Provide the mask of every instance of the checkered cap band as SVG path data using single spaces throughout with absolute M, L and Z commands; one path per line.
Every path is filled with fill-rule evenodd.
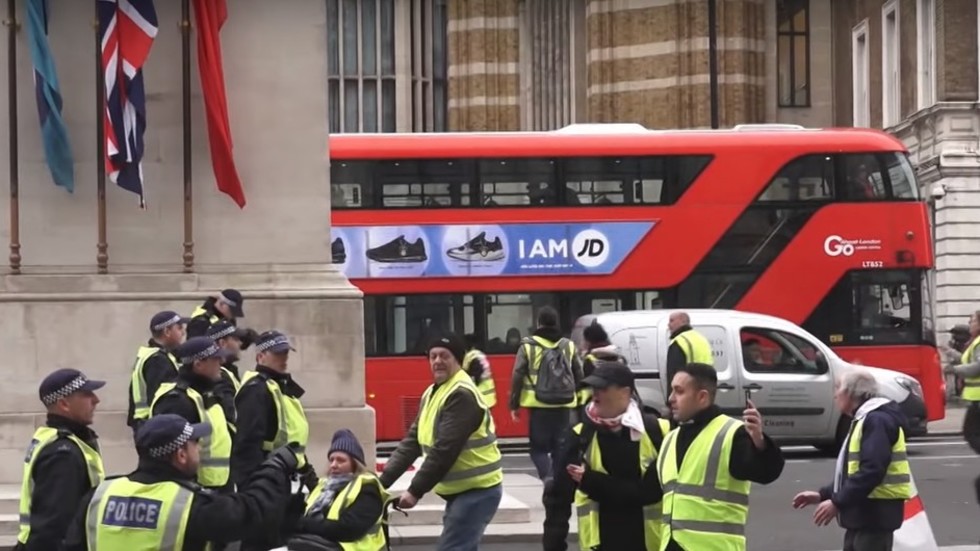
M 220 348 L 213 342 L 209 347 L 200 352 L 189 357 L 184 357 L 180 358 L 181 363 L 188 364 L 211 357 L 215 356 L 220 353 Z
M 41 401 L 45 406 L 49 406 L 81 389 L 87 382 L 87 378 L 80 374 L 71 381 L 59 389 L 42 397 Z
M 180 315 L 175 315 L 175 316 L 165 321 L 152 326 L 152 331 L 161 331 L 180 322 L 182 318 Z
M 279 346 L 284 344 L 288 346 L 290 345 L 288 338 L 284 336 L 278 336 L 274 338 L 257 344 L 256 347 L 257 351 L 262 352 L 274 347 Z
M 214 333 L 210 335 L 213 340 L 217 340 L 226 337 L 235 333 L 237 328 L 234 326 L 229 326 L 224 329 L 218 332 Z
M 232 300 L 222 293 L 220 296 L 221 301 L 228 305 L 232 307 L 235 307 L 239 305 L 236 301 Z
M 165 458 L 170 456 L 187 443 L 193 433 L 193 427 L 189 424 L 185 424 L 181 434 L 174 440 L 167 444 L 151 448 L 147 451 L 151 457 L 158 458 Z

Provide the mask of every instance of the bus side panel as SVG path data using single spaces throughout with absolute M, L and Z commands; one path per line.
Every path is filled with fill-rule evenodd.
M 833 347 L 834 351 L 848 362 L 893 370 L 913 377 L 921 383 L 929 421 L 938 421 L 945 417 L 945 391 L 941 365 L 935 348 L 929 345 L 913 346 L 894 345 L 896 346 L 880 345 L 872 347 Z

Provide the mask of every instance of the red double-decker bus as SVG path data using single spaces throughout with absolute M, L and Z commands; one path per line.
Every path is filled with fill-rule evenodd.
M 494 414 L 501 437 L 525 436 L 526 425 L 510 421 L 507 405 L 516 342 L 533 332 L 538 308 L 549 305 L 558 309 L 567 335 L 577 317 L 593 312 L 656 308 L 732 308 L 775 315 L 802 325 L 850 362 L 895 369 L 920 380 L 931 420 L 944 418 L 943 384 L 931 320 L 928 274 L 933 262 L 928 216 L 902 143 L 885 133 L 861 129 L 812 130 L 781 125 L 741 126 L 731 130 L 651 131 L 631 125 L 583 125 L 546 133 L 348 134 L 330 136 L 333 260 L 365 294 L 366 399 L 377 411 L 379 441 L 400 439 L 416 414 L 419 397 L 431 380 L 423 348 L 433 334 L 447 330 L 473 335 L 490 357 L 498 393 Z

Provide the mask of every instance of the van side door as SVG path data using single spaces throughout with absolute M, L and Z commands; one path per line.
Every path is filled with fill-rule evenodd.
M 714 360 L 714 366 L 717 372 L 718 386 L 715 402 L 726 414 L 741 418 L 744 408 L 744 397 L 741 391 L 739 367 L 733 346 L 733 337 L 728 327 L 709 323 L 701 324 L 693 323 L 694 329 L 703 335 L 710 343 Z M 665 353 L 664 365 L 666 365 L 666 351 Z M 670 388 L 669 380 L 666 386 Z
M 659 361 L 660 352 L 657 340 L 657 327 L 650 325 L 645 326 L 629 327 L 610 331 L 610 340 L 619 348 L 621 353 L 634 375 L 638 393 L 644 406 L 652 407 L 662 414 L 665 406 L 665 400 L 660 383 L 660 366 L 664 364 Z

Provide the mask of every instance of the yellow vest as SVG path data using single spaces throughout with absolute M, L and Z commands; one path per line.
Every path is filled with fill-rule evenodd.
M 176 383 L 163 383 L 156 394 L 151 405 L 151 412 L 159 399 L 171 391 L 179 392 L 183 391 L 192 401 L 195 405 L 198 413 L 199 422 L 209 422 L 212 428 L 212 434 L 200 440 L 200 467 L 197 474 L 197 482 L 205 487 L 215 488 L 225 486 L 230 478 L 230 461 L 232 449 L 232 438 L 228 423 L 221 404 L 216 402 L 206 409 L 203 396 L 193 388 L 178 389 Z
M 134 406 L 134 419 L 139 420 L 144 420 L 150 418 L 150 402 L 153 397 L 148 395 L 147 385 L 143 373 L 143 368 L 147 360 L 162 349 L 156 347 L 141 346 L 137 352 L 137 357 L 131 377 L 130 392 L 131 390 Z M 168 358 L 172 361 L 175 372 L 178 370 L 178 361 L 171 353 L 167 353 Z
M 583 406 L 587 405 L 591 400 L 593 396 L 593 388 L 585 386 L 578 391 L 578 405 Z M 588 353 L 583 357 L 583 362 L 591 362 L 593 363 L 599 359 L 594 354 Z
M 736 431 L 744 423 L 725 415 L 720 415 L 708 423 L 694 439 L 684 456 L 682 464 L 678 466 L 676 442 L 679 430 L 675 429 L 666 436 L 657 463 L 658 472 L 664 492 L 663 505 L 663 529 L 660 551 L 664 551 L 672 538 L 684 549 L 703 551 L 746 551 L 745 529 L 748 519 L 751 482 L 732 478 L 729 469 L 733 439 Z
M 578 404 L 578 397 L 566 404 L 545 404 L 538 401 L 534 391 L 537 381 L 538 374 L 543 357 L 541 347 L 554 348 L 559 344 L 537 336 L 532 337 L 540 346 L 525 342 L 521 345 L 528 361 L 528 373 L 524 381 L 519 400 L 520 406 L 526 408 L 575 408 Z M 574 361 L 575 351 L 574 342 L 567 340 L 565 355 L 571 365 Z
M 90 485 L 94 488 L 104 480 L 104 468 L 100 452 L 73 434 L 47 426 L 42 426 L 37 428 L 26 453 L 19 507 L 19 529 L 17 541 L 25 545 L 30 535 L 30 521 L 33 492 L 34 491 L 33 468 L 40 453 L 46 446 L 56 441 L 61 433 L 68 439 L 76 444 L 81 451 L 86 462 Z
M 467 373 L 461 369 L 455 375 L 437 388 L 432 384 L 422 396 L 417 428 L 417 439 L 423 454 L 427 455 L 435 443 L 438 418 L 449 395 L 460 388 L 473 393 L 479 406 L 484 410 L 485 420 L 471 436 L 449 471 L 435 487 L 435 492 L 443 496 L 454 495 L 470 490 L 491 488 L 502 483 L 503 477 L 501 462 L 501 455 L 496 442 L 495 426 L 488 407 L 480 397 L 480 393 Z
M 677 343 L 683 352 L 688 363 L 701 363 L 709 365 L 714 365 L 714 360 L 710 343 L 705 337 L 695 330 L 691 329 L 683 332 L 678 335 L 671 340 L 670 344 Z
M 356 477 L 342 490 L 338 493 L 326 514 L 326 519 L 335 521 L 340 519 L 343 512 L 355 502 L 365 484 L 376 486 L 380 494 L 382 504 L 389 500 L 390 494 L 384 490 L 377 476 L 370 474 L 363 474 Z M 383 525 L 384 505 L 379 513 L 376 523 L 364 536 L 353 542 L 336 542 L 346 551 L 380 551 L 386 549 L 387 545 Z M 323 478 L 308 496 L 306 502 L 306 511 L 308 514 L 322 493 L 328 478 Z
M 86 517 L 86 532 L 89 551 L 112 551 L 121 550 L 132 551 L 182 551 L 187 525 L 195 493 L 191 490 L 174 482 L 163 482 L 152 484 L 141 484 L 122 477 L 102 482 L 97 488 L 88 507 Z M 205 549 L 210 550 L 212 546 L 208 544 Z
M 964 379 L 964 387 L 962 393 L 962 399 L 975 402 L 980 401 L 980 376 L 970 377 Z M 980 344 L 980 336 L 976 336 L 963 353 L 961 357 L 961 364 L 967 364 L 979 360 L 977 353 L 977 349 Z
M 579 549 L 586 550 L 601 547 L 601 537 L 599 519 L 599 504 L 589 498 L 587 494 L 578 489 L 575 492 L 575 503 L 577 511 L 578 523 Z M 645 547 L 647 551 L 659 551 L 662 528 L 662 502 L 643 506 Z M 644 432 L 639 443 L 640 478 L 644 477 L 647 471 L 657 461 L 658 451 L 648 433 Z M 604 468 L 597 436 L 593 435 L 584 456 L 591 469 L 600 473 L 608 474 Z M 659 428 L 664 436 L 670 431 L 669 422 L 664 419 L 658 419 Z M 572 428 L 575 434 L 580 435 L 584 425 L 580 423 Z
M 274 440 L 262 442 L 263 451 L 269 452 L 293 442 L 298 443 L 299 447 L 296 451 L 300 467 L 304 467 L 307 462 L 305 452 L 309 438 L 309 426 L 305 411 L 299 399 L 285 395 L 277 382 L 273 378 L 261 377 L 265 379 L 265 383 L 273 399 L 277 421 L 277 430 Z M 261 375 L 256 371 L 249 371 L 242 377 L 242 386 L 248 384 L 250 380 Z
M 218 315 L 214 314 L 209 314 L 207 310 L 202 305 L 195 308 L 190 317 L 192 319 L 204 315 L 209 315 L 208 320 L 211 325 L 215 324 L 221 319 Z
M 481 379 L 477 387 L 480 392 L 482 398 L 488 407 L 493 407 L 497 404 L 495 384 L 489 369 L 483 369 Z M 477 361 L 482 357 L 485 361 L 485 357 L 481 351 L 474 349 L 467 352 L 463 360 L 463 370 L 468 372 L 472 362 Z
M 231 382 L 235 392 L 237 394 L 241 387 L 241 382 L 235 374 L 230 370 L 223 366 L 221 368 L 222 372 L 226 375 Z
M 904 431 L 900 426 L 898 437 L 891 450 L 891 459 L 884 478 L 880 484 L 872 490 L 868 497 L 874 499 L 906 500 L 912 498 L 911 473 L 907 452 Z M 859 470 L 862 434 L 864 419 L 853 421 L 850 433 L 847 457 L 847 473 L 849 477 Z

